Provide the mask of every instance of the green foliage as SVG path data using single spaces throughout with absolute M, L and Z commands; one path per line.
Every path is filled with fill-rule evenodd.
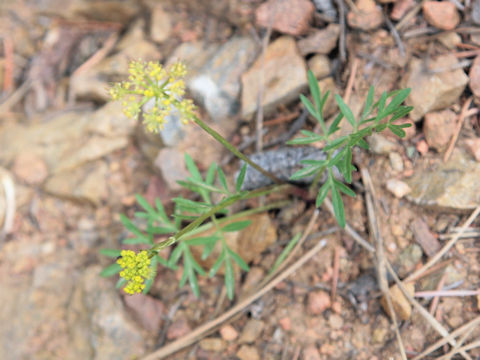
M 296 234 L 289 242 L 278 258 L 276 260 L 269 273 L 270 274 L 271 274 L 276 271 L 278 267 L 282 264 L 295 245 L 297 244 L 301 237 L 301 234 Z
M 249 267 L 242 258 L 229 247 L 225 239 L 225 233 L 244 230 L 251 224 L 250 220 L 241 219 L 242 214 L 228 214 L 227 207 L 239 200 L 267 194 L 269 190 L 258 191 L 258 194 L 246 191 L 241 191 L 246 172 L 246 165 L 241 169 L 235 183 L 235 191 L 231 191 L 223 170 L 215 164 L 210 165 L 204 178 L 191 156 L 185 154 L 185 163 L 190 175 L 186 180 L 177 182 L 182 186 L 196 195 L 194 200 L 181 197 L 172 199 L 175 205 L 172 217 L 167 215 L 161 202 L 157 199 L 154 207 L 149 204 L 147 200 L 140 195 L 136 195 L 137 202 L 142 210 L 135 212 L 135 219 L 131 220 L 125 215 L 120 215 L 120 219 L 124 227 L 133 235 L 122 241 L 126 245 L 146 245 L 150 247 L 149 251 L 151 258 L 150 269 L 151 275 L 145 282 L 143 293 L 147 293 L 153 284 L 159 265 L 172 269 L 177 269 L 181 260 L 183 268 L 180 286 L 186 285 L 187 279 L 194 295 L 199 296 L 198 276 L 207 276 L 207 273 L 198 262 L 193 254 L 192 247 L 202 248 L 201 259 L 205 260 L 214 253 L 215 245 L 220 244 L 221 250 L 213 265 L 208 271 L 208 276 L 214 276 L 220 268 L 224 267 L 224 279 L 228 297 L 232 299 L 235 293 L 235 263 L 242 270 L 248 271 Z M 120 273 L 121 266 L 115 263 L 102 270 L 101 276 L 107 277 Z M 168 260 L 164 259 L 157 254 L 159 249 L 177 243 Z M 106 256 L 115 258 L 120 256 L 120 250 L 112 249 L 104 249 L 100 252 Z M 157 236 L 172 235 L 169 239 L 160 243 L 155 242 Z M 121 287 L 126 284 L 126 280 L 121 277 L 116 286 Z M 213 234 L 208 235 L 201 235 L 201 233 L 212 230 Z M 183 221 L 191 222 L 186 226 L 180 227 Z M 217 194 L 215 203 L 213 194 Z
M 180 196 L 173 199 L 174 208 L 171 214 L 167 214 L 160 200 L 156 198 L 154 206 L 140 195 L 135 195 L 139 208 L 132 219 L 122 214 L 119 219 L 130 235 L 123 243 L 145 249 L 136 254 L 131 251 L 111 249 L 102 249 L 99 253 L 118 260 L 101 271 L 101 276 L 107 277 L 120 274 L 116 287 L 128 292 L 148 292 L 155 280 L 159 266 L 174 269 L 182 266 L 181 287 L 188 281 L 195 295 L 199 296 L 198 276 L 215 276 L 223 267 L 226 292 L 231 300 L 235 294 L 235 270 L 249 271 L 248 264 L 228 246 L 225 233 L 245 230 L 251 223 L 246 216 L 273 208 L 279 205 L 272 204 L 234 214 L 227 209 L 239 201 L 266 195 L 278 189 L 278 185 L 250 191 L 241 191 L 248 165 L 242 167 L 233 185 L 228 183 L 226 173 L 214 162 L 203 175 L 191 157 L 186 153 L 185 163 L 190 175 L 178 184 L 193 194 L 187 198 Z M 410 124 L 398 125 L 393 122 L 408 114 L 413 108 L 401 105 L 411 89 L 398 90 L 388 93 L 384 92 L 374 104 L 374 88 L 370 87 L 362 114 L 358 120 L 340 96 L 334 96 L 340 113 L 328 123 L 324 117 L 324 108 L 330 93 L 322 94 L 315 76 L 309 70 L 308 79 L 312 100 L 301 94 L 300 100 L 319 125 L 321 134 L 301 129 L 302 137 L 288 142 L 293 145 L 305 145 L 321 142 L 327 155 L 325 160 L 303 160 L 305 167 L 293 174 L 292 180 L 314 177 L 313 187 L 323 176 L 327 180 L 319 187 L 316 199 L 317 208 L 330 194 L 337 222 L 344 228 L 346 221 L 342 194 L 354 197 L 356 193 L 341 180 L 341 176 L 348 185 L 352 182 L 352 174 L 356 169 L 352 161 L 352 150 L 355 145 L 368 150 L 367 136 L 388 129 L 399 137 L 405 137 L 404 128 Z M 125 115 L 135 118 L 140 114 L 143 105 L 150 99 L 155 99 L 155 108 L 143 116 L 147 129 L 155 132 L 162 129 L 166 115 L 175 107 L 185 121 L 192 121 L 236 156 L 250 166 L 277 183 L 278 178 L 253 162 L 224 138 L 195 115 L 193 102 L 187 99 L 183 101 L 185 66 L 178 63 L 166 69 L 155 63 L 132 62 L 129 69 L 130 80 L 114 85 L 110 92 L 114 100 L 124 99 Z M 300 238 L 299 233 L 292 238 L 275 263 L 271 271 L 275 271 L 284 261 Z M 134 270 L 119 264 L 128 264 L 127 252 L 131 263 L 141 268 L 142 281 L 134 289 L 130 282 L 140 280 L 127 275 Z M 344 118 L 352 128 L 351 134 L 341 136 L 337 134 Z M 174 246 L 168 259 L 161 258 L 159 251 L 168 246 Z M 216 256 L 210 269 L 204 269 L 200 263 L 212 256 Z M 141 263 L 133 262 L 141 252 Z M 201 254 L 200 259 L 193 254 Z
M 394 121 L 407 115 L 413 108 L 401 105 L 410 92 L 410 89 L 397 90 L 389 93 L 384 92 L 376 103 L 373 103 L 374 93 L 374 87 L 370 88 L 361 117 L 357 120 L 351 110 L 339 95 L 334 96 L 340 112 L 328 127 L 323 115 L 323 109 L 330 93 L 322 95 L 315 77 L 310 70 L 308 76 L 310 91 L 313 99 L 313 103 L 306 97 L 301 95 L 301 100 L 309 112 L 318 122 L 323 134 L 318 134 L 305 130 L 300 131 L 303 137 L 287 142 L 292 145 L 303 145 L 322 141 L 325 145 L 323 149 L 327 155 L 327 159 L 323 161 L 309 160 L 302 161 L 305 167 L 292 175 L 291 179 L 296 180 L 307 177 L 313 176 L 317 179 L 327 171 L 327 180 L 319 189 L 316 200 L 316 207 L 320 206 L 330 193 L 336 218 L 340 226 L 344 228 L 346 221 L 343 201 L 341 193 L 354 197 L 355 193 L 346 185 L 335 177 L 336 169 L 342 176 L 346 183 L 350 184 L 352 180 L 352 174 L 356 169 L 352 162 L 352 150 L 355 145 L 368 150 L 368 144 L 364 139 L 373 133 L 389 129 L 397 136 L 404 137 L 406 132 L 402 129 L 410 126 L 410 124 L 395 125 Z M 351 134 L 339 137 L 333 136 L 340 129 L 339 124 L 345 118 L 353 129 Z

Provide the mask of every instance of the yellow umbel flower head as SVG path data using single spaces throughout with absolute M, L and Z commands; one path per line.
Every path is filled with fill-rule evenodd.
M 122 100 L 124 114 L 128 117 L 133 118 L 137 118 L 143 105 L 152 98 L 156 102 L 152 109 L 144 113 L 143 121 L 148 131 L 157 132 L 163 128 L 166 116 L 174 111 L 178 112 L 183 123 L 188 123 L 195 111 L 195 106 L 191 100 L 181 98 L 185 93 L 185 83 L 183 79 L 186 74 L 186 67 L 182 62 L 177 62 L 165 69 L 162 65 L 156 62 L 152 62 L 132 61 L 129 65 L 129 76 L 128 80 L 120 83 L 116 83 L 109 91 L 113 100 Z
M 118 274 L 128 282 L 124 289 L 125 293 L 131 294 L 140 293 L 145 287 L 144 280 L 150 276 L 150 260 L 147 251 L 141 251 L 137 254 L 131 250 L 121 250 L 121 258 L 117 260 L 117 263 L 124 269 Z

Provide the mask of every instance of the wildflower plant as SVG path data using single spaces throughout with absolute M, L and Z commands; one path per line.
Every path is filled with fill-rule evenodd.
M 122 241 L 126 245 L 138 245 L 146 248 L 136 253 L 130 250 L 102 249 L 101 254 L 118 259 L 102 271 L 101 276 L 121 275 L 116 285 L 129 294 L 149 292 L 160 265 L 175 270 L 182 259 L 183 265 L 180 287 L 188 281 L 195 295 L 199 296 L 198 276 L 215 276 L 220 268 L 224 268 L 224 280 L 228 297 L 232 299 L 235 293 L 235 269 L 249 270 L 248 264 L 228 244 L 225 233 L 245 230 L 250 224 L 249 215 L 284 206 L 286 202 L 278 202 L 237 213 L 231 213 L 231 205 L 241 201 L 270 194 L 283 188 L 276 177 L 252 161 L 195 115 L 195 108 L 191 100 L 184 99 L 186 66 L 178 62 L 166 68 L 157 63 L 135 61 L 130 64 L 128 80 L 114 85 L 110 91 L 113 100 L 122 100 L 125 116 L 136 118 L 140 115 L 143 105 L 153 99 L 154 103 L 152 110 L 143 114 L 143 123 L 148 131 L 157 132 L 162 130 L 167 114 L 177 111 L 184 123 L 193 122 L 218 141 L 245 163 L 238 175 L 233 186 L 229 186 L 226 175 L 220 166 L 212 163 L 203 177 L 192 158 L 186 154 L 185 161 L 190 176 L 179 184 L 192 193 L 192 198 L 178 197 L 173 199 L 174 209 L 169 216 L 158 198 L 153 206 L 139 194 L 135 197 L 142 210 L 136 212 L 133 220 L 121 214 L 120 219 L 125 227 L 133 236 Z M 341 193 L 355 197 L 355 192 L 333 175 L 338 171 L 347 184 L 352 182 L 352 172 L 356 170 L 352 162 L 352 147 L 357 146 L 368 148 L 365 136 L 388 129 L 400 137 L 405 136 L 404 128 L 410 125 L 395 125 L 394 121 L 406 115 L 413 108 L 401 105 L 409 93 L 409 89 L 383 93 L 377 102 L 373 104 L 374 88 L 370 88 L 362 116 L 357 120 L 340 96 L 335 96 L 340 112 L 328 127 L 322 112 L 330 93 L 322 95 L 313 73 L 309 71 L 308 78 L 313 102 L 301 94 L 301 101 L 320 125 L 322 135 L 302 129 L 303 137 L 290 141 L 290 145 L 303 145 L 318 142 L 325 142 L 326 161 L 304 160 L 306 167 L 293 174 L 291 181 L 315 175 L 312 187 L 316 187 L 320 178 L 327 172 L 327 181 L 319 187 L 315 205 L 320 206 L 330 192 L 336 218 L 340 226 L 344 227 L 346 222 Z M 242 190 L 248 165 L 274 181 L 275 185 L 253 190 Z M 201 260 L 218 254 L 210 269 L 204 269 L 193 254 L 194 247 L 201 248 Z M 349 122 L 353 129 L 349 135 L 338 137 L 336 133 L 343 118 Z M 274 268 L 278 267 L 299 238 L 298 233 L 292 239 L 275 263 Z M 159 251 L 171 245 L 175 246 L 168 259 L 161 258 Z
M 229 188 L 224 171 L 217 164 L 212 164 L 203 178 L 192 158 L 186 153 L 185 161 L 191 176 L 183 181 L 179 181 L 180 185 L 199 196 L 199 200 L 192 200 L 181 197 L 173 198 L 174 209 L 170 218 L 158 198 L 153 208 L 141 195 L 136 195 L 137 202 L 144 209 L 135 213 L 136 222 L 122 214 L 120 220 L 128 231 L 135 236 L 122 241 L 127 245 L 146 245 L 150 249 L 141 251 L 136 256 L 133 251 L 107 249 L 101 250 L 102 254 L 112 257 L 122 257 L 101 272 L 101 276 L 110 276 L 119 273 L 120 277 L 117 287 L 125 286 L 124 291 L 129 294 L 142 292 L 147 293 L 152 285 L 158 264 L 171 269 L 177 269 L 179 260 L 183 259 L 183 271 L 180 283 L 181 287 L 188 281 L 195 295 L 199 296 L 198 276 L 214 276 L 222 266 L 226 267 L 224 279 L 228 297 L 233 299 L 235 291 L 234 263 L 247 272 L 249 268 L 245 262 L 227 243 L 225 233 L 240 231 L 251 225 L 246 216 L 283 206 L 286 202 L 279 202 L 231 215 L 226 208 L 238 201 L 265 195 L 278 190 L 277 186 L 251 191 L 241 191 L 247 166 L 244 166 L 237 177 L 234 189 Z M 211 268 L 206 272 L 193 256 L 192 247 L 203 248 L 201 258 L 204 260 L 211 255 L 218 242 L 220 246 L 220 254 Z M 174 243 L 178 243 L 167 260 L 158 255 L 159 250 Z M 155 244 L 155 238 L 172 234 L 167 240 Z M 182 221 L 191 221 L 186 227 L 181 228 Z M 217 201 L 213 201 L 213 194 L 221 195 Z M 144 222 L 144 231 L 140 227 L 139 222 Z M 207 218 L 211 221 L 202 224 Z

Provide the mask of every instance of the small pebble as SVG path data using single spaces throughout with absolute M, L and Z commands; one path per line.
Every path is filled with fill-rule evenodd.
M 261 321 L 256 319 L 250 319 L 246 324 L 242 331 L 241 335 L 239 339 L 239 343 L 252 343 L 259 338 L 263 330 L 265 324 Z
M 238 337 L 238 333 L 236 329 L 232 326 L 230 325 L 223 325 L 220 330 L 220 334 L 223 339 L 227 341 L 231 341 L 234 340 Z
M 460 16 L 458 12 L 454 3 L 446 1 L 425 1 L 422 5 L 423 13 L 425 20 L 431 25 L 439 29 L 444 30 L 452 30 L 456 28 L 460 21 Z
M 337 330 L 342 328 L 344 324 L 343 318 L 340 315 L 336 314 L 332 314 L 329 319 L 329 323 L 332 329 L 336 329 Z
M 389 155 L 390 164 L 391 164 L 393 170 L 397 172 L 402 172 L 404 169 L 404 165 L 402 157 L 399 153 L 395 152 L 391 152 Z
M 242 345 L 238 352 L 237 351 L 236 356 L 241 360 L 259 360 L 260 358 L 258 351 L 255 347 L 252 346 Z
M 408 184 L 400 180 L 394 179 L 389 179 L 386 184 L 387 190 L 391 192 L 395 197 L 400 198 L 404 197 L 406 195 L 411 192 L 411 189 Z
M 421 140 L 417 143 L 416 147 L 417 151 L 421 154 L 424 155 L 428 152 L 429 148 L 429 147 L 426 141 L 425 140 Z
M 284 317 L 286 318 L 281 318 L 279 321 L 279 323 L 283 330 L 287 331 L 291 330 L 291 319 L 288 317 Z
M 226 347 L 225 341 L 220 338 L 205 338 L 200 341 L 199 344 L 202 349 L 207 351 L 218 352 L 223 351 Z
M 309 313 L 316 315 L 322 314 L 325 310 L 331 306 L 330 295 L 324 291 L 318 291 L 310 292 L 308 296 L 308 305 L 307 305 Z

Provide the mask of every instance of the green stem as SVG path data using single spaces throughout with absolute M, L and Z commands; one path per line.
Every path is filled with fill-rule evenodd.
M 196 116 L 192 116 L 192 120 L 199 126 L 236 156 L 273 181 L 277 184 L 283 183 L 282 181 L 274 175 L 264 169 L 252 161 L 221 135 L 210 127 L 200 119 Z
M 244 192 L 239 194 L 234 195 L 222 202 L 213 207 L 207 212 L 201 215 L 173 236 L 162 242 L 153 245 L 149 251 L 149 255 L 153 256 L 159 250 L 176 242 L 184 235 L 198 227 L 204 221 L 216 213 L 238 201 L 261 196 L 283 188 L 283 187 L 274 186 L 270 186 L 270 187 L 258 189 L 253 191 Z
M 221 219 L 217 219 L 218 224 L 223 224 L 224 222 L 246 217 L 247 216 L 264 212 L 273 209 L 277 209 L 282 208 L 292 202 L 288 200 L 281 200 L 283 201 L 278 201 L 264 206 L 243 211 Z M 204 224 L 189 232 L 188 235 L 189 238 L 193 236 L 209 229 L 213 226 L 209 221 L 208 223 Z M 178 240 L 183 240 L 182 238 Z

